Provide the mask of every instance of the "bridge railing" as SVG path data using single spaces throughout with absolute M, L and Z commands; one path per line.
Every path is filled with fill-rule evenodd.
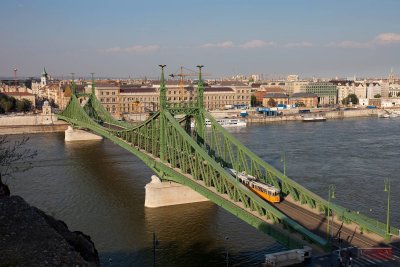
M 273 236 L 279 241 L 290 247 L 300 247 L 304 244 L 292 238 L 290 232 L 277 229 L 274 225 L 263 222 L 260 218 L 274 222 L 279 222 L 292 231 L 299 233 L 304 238 L 323 247 L 327 244 L 325 240 L 315 235 L 266 203 L 236 180 L 208 155 L 185 131 L 174 117 L 168 111 L 160 112 L 142 124 L 132 129 L 118 130 L 109 129 L 95 123 L 85 112 L 80 105 L 70 104 L 70 110 L 60 114 L 59 118 L 88 129 L 110 140 L 133 153 L 158 174 L 163 179 L 178 180 L 182 183 L 187 184 L 213 201 L 262 231 Z M 160 118 L 167 121 L 165 133 L 168 138 L 166 143 L 167 149 L 166 157 L 161 161 L 160 157 Z M 227 195 L 231 200 L 227 200 L 223 195 Z M 256 217 L 252 212 L 259 214 Z M 242 207 L 236 203 L 242 203 Z M 193 176 L 193 180 L 188 178 Z
M 212 124 L 212 128 L 208 142 L 208 148 L 218 161 L 224 164 L 230 164 L 239 171 L 243 171 L 265 180 L 265 181 L 281 188 L 282 192 L 291 195 L 295 201 L 299 201 L 303 204 L 307 204 L 312 208 L 316 208 L 327 212 L 328 208 L 328 201 L 299 184 L 285 175 L 275 168 L 264 161 L 257 155 L 242 144 L 228 132 L 207 112 L 204 110 L 204 117 L 210 120 Z M 386 238 L 386 225 L 376 220 L 349 210 L 336 204 L 330 203 L 330 207 L 337 215 L 347 223 L 353 222 L 359 225 L 362 230 L 370 231 Z M 399 235 L 399 230 L 394 227 L 390 227 L 391 234 L 395 235 Z M 216 136 L 219 132 L 220 136 Z

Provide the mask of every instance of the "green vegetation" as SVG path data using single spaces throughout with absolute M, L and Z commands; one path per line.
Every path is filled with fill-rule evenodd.
M 251 95 L 251 107 L 255 107 L 257 105 L 256 96 L 255 95 Z
M 381 98 L 381 95 L 380 94 L 376 94 L 375 96 L 374 94 L 374 98 Z
M 25 148 L 25 146 L 29 139 L 28 137 L 24 137 L 13 141 L 10 141 L 7 136 L 0 136 L 0 197 L 3 195 L 9 195 L 9 190 L 7 185 L 3 183 L 2 178 L 4 177 L 11 176 L 15 173 L 19 172 L 23 172 L 27 170 L 31 167 L 31 163 L 26 161 L 33 158 L 37 155 L 37 151 Z
M 342 100 L 342 104 L 347 105 L 349 105 L 351 103 L 355 105 L 359 103 L 359 101 L 358 97 L 354 94 L 349 94 L 347 97 Z
M 269 98 L 268 102 L 267 103 L 268 106 L 271 107 L 276 107 L 277 103 L 273 98 Z
M 2 113 L 15 112 L 26 112 L 32 110 L 32 102 L 26 99 L 18 100 L 13 97 L 10 97 L 4 94 L 0 93 L 0 114 Z

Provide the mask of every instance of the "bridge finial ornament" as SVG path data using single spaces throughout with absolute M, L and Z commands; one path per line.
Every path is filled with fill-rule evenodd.
M 204 88 L 202 78 L 202 72 L 201 72 L 204 65 L 197 65 L 197 66 L 199 69 L 199 79 L 197 89 L 197 100 L 198 108 L 202 109 L 203 107 L 204 109 Z
M 167 66 L 165 65 L 160 64 L 159 67 L 161 67 L 161 71 L 160 86 L 160 109 L 164 109 L 166 106 L 166 99 L 167 101 L 166 94 L 166 89 L 167 91 L 165 84 L 164 72 L 164 68 Z

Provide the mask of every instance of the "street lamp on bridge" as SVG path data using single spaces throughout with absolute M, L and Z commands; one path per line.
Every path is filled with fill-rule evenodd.
M 285 151 L 283 151 L 283 153 L 281 157 L 281 162 L 283 162 L 283 173 L 286 178 L 286 158 Z
M 385 184 L 384 191 L 387 192 L 388 196 L 387 203 L 387 216 L 386 235 L 385 237 L 386 241 L 390 241 L 390 179 L 388 178 L 386 178 L 384 182 Z
M 327 232 L 326 237 L 327 235 L 327 241 L 329 241 L 330 234 L 329 229 L 330 231 L 330 221 L 329 223 L 330 217 L 330 200 L 335 198 L 335 194 L 334 196 L 335 190 L 335 186 L 333 185 L 329 185 L 328 194 L 328 200 L 327 217 Z M 332 223 L 332 230 L 333 228 L 333 221 Z M 332 217 L 333 219 L 333 215 L 332 213 Z

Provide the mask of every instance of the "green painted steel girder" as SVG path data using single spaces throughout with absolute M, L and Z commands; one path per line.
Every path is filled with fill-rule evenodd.
M 291 219 L 271 205 L 260 198 L 228 173 L 223 167 L 232 167 L 237 170 L 243 170 L 280 188 L 285 193 L 290 195 L 296 200 L 306 203 L 312 208 L 327 209 L 327 201 L 297 183 L 264 161 L 242 144 L 218 124 L 212 116 L 202 108 L 201 103 L 169 104 L 165 101 L 161 106 L 161 110 L 141 124 L 136 126 L 116 120 L 112 116 L 97 99 L 92 91 L 89 100 L 83 109 L 74 93 L 67 107 L 58 117 L 72 124 L 92 131 L 108 139 L 134 154 L 155 172 L 161 179 L 174 181 L 188 186 L 205 196 L 215 203 L 262 231 L 272 236 L 289 247 L 299 247 L 301 242 L 290 240 L 290 234 L 272 225 L 268 221 L 282 224 L 285 228 L 298 233 L 305 239 L 315 243 L 322 247 L 326 247 L 326 241 L 308 230 Z M 347 221 L 355 222 L 363 228 L 385 236 L 385 225 L 362 215 L 357 214 L 335 204 L 331 204 L 330 208 Z M 210 119 L 212 126 L 209 132 L 205 131 L 205 118 Z M 161 99 L 166 90 L 163 78 L 160 89 Z M 194 131 L 190 130 L 191 117 L 195 119 L 196 126 Z M 178 120 L 173 117 L 179 113 L 186 116 Z M 397 229 L 393 227 L 389 230 L 398 233 Z M 109 127 L 104 127 L 105 122 Z

